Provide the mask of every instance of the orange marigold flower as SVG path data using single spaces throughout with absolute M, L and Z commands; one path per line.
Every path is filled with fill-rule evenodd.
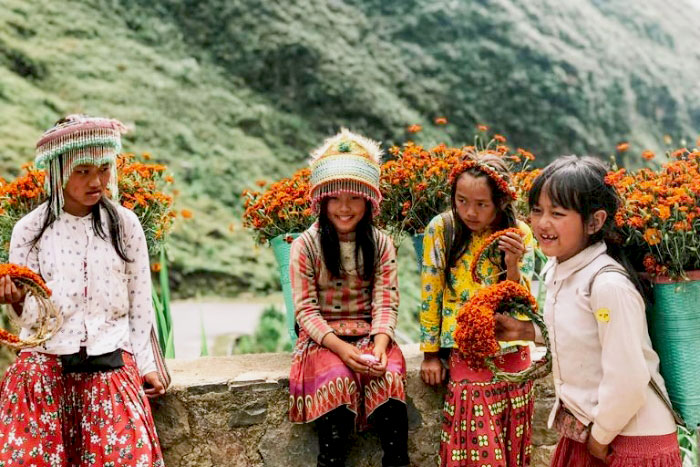
M 507 138 L 500 134 L 495 134 L 493 137 L 493 139 L 500 143 L 505 143 Z
M 407 131 L 410 133 L 417 133 L 421 131 L 422 131 L 422 126 L 418 124 L 412 124 L 407 127 Z
M 187 209 L 182 209 L 181 212 L 182 217 L 186 219 L 189 219 L 193 217 L 193 212 Z
M 174 183 L 174 179 L 173 177 L 168 175 L 168 176 L 165 177 L 165 181 L 168 183 Z
M 658 245 L 661 241 L 662 237 L 661 233 L 658 229 L 654 228 L 647 228 L 643 235 L 645 241 L 651 246 Z
M 162 268 L 161 264 L 157 262 L 151 265 L 151 270 L 154 272 L 160 272 Z
M 478 124 L 477 127 L 478 131 L 485 132 L 487 132 L 489 129 L 490 128 L 486 125 L 482 124 Z
M 255 184 L 260 187 L 262 188 L 263 187 L 267 184 L 267 181 L 260 179 L 262 180 L 256 180 Z
M 655 155 L 651 150 L 646 150 L 642 152 L 642 157 L 646 160 L 650 160 L 654 159 Z
M 618 152 L 624 152 L 628 150 L 630 146 L 629 143 L 625 142 L 624 142 L 617 144 L 616 148 Z
M 445 117 L 438 117 L 434 119 L 435 124 L 441 125 L 444 125 L 448 123 L 447 118 Z

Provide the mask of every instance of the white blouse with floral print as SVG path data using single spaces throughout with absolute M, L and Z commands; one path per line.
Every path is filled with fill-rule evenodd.
M 46 213 L 46 202 L 18 221 L 13 230 L 10 248 L 10 262 L 28 267 L 41 275 L 52 292 L 52 300 L 63 316 L 63 325 L 53 337 L 33 350 L 58 355 L 77 353 L 82 345 L 89 355 L 99 355 L 121 349 L 133 353 L 141 375 L 157 370 L 150 344 L 150 334 L 153 323 L 153 315 L 149 261 L 145 236 L 137 216 L 128 209 L 115 205 L 121 219 L 124 250 L 130 262 L 121 259 L 110 242 L 107 224 L 107 212 L 102 208 L 101 215 L 103 228 L 108 240 L 101 239 L 93 229 L 93 216 L 77 217 L 64 211 L 45 231 L 36 245 L 32 247 L 32 241 L 41 229 Z M 31 329 L 37 318 L 36 302 L 30 297 L 26 301 L 19 321 L 22 337 L 32 334 Z

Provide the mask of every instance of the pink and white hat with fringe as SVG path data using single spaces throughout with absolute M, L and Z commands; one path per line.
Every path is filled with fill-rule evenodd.
M 348 193 L 361 196 L 370 201 L 373 207 L 373 215 L 377 215 L 382 197 L 379 187 L 380 175 L 380 160 L 383 153 L 378 142 L 374 141 L 353 133 L 344 128 L 338 134 L 326 140 L 323 145 L 314 151 L 311 155 L 311 191 L 312 209 L 317 215 L 320 210 L 320 204 L 323 198 L 343 193 Z
M 66 117 L 58 124 L 46 131 L 37 143 L 35 163 L 38 168 L 45 169 L 47 173 L 46 184 L 46 189 L 52 196 L 53 202 L 51 208 L 57 217 L 64 204 L 63 195 L 63 189 L 75 167 L 82 164 L 98 165 L 112 164 L 109 188 L 113 199 L 117 199 L 117 177 L 115 164 L 117 156 L 121 151 L 121 135 L 127 131 L 126 127 L 117 120 L 105 118 L 89 117 L 84 115 L 74 114 Z

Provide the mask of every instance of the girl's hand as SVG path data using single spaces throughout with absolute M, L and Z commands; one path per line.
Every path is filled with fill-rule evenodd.
M 437 385 L 442 383 L 446 376 L 446 371 L 437 353 L 425 353 L 423 362 L 421 364 L 420 374 L 424 382 L 429 385 Z
M 505 315 L 501 313 L 494 313 L 495 329 L 495 336 L 498 341 L 516 341 L 520 340 L 535 341 L 535 335 L 534 324 L 530 321 L 521 321 Z
M 21 302 L 25 299 L 26 292 L 23 287 L 17 287 L 8 275 L 0 277 L 0 304 L 16 304 Z
M 374 348 L 372 353 L 380 362 L 371 365 L 369 374 L 376 377 L 383 376 L 386 370 L 388 359 L 386 352 L 390 339 L 388 335 L 380 333 L 374 336 Z
M 321 343 L 325 347 L 334 352 L 352 371 L 359 373 L 369 373 L 369 367 L 365 361 L 361 358 L 362 354 L 358 348 L 344 341 L 331 332 L 325 335 Z
M 165 389 L 159 377 L 157 372 L 153 371 L 148 373 L 143 376 L 144 386 L 144 390 L 148 398 L 155 398 L 161 395 L 165 394 Z
M 370 368 L 361 357 L 362 353 L 356 346 L 343 342 L 336 353 L 343 362 L 352 370 L 358 373 L 369 373 Z
M 507 232 L 506 234 L 501 236 L 499 240 L 498 248 L 505 253 L 505 262 L 508 272 L 517 271 L 519 263 L 525 253 L 526 249 L 522 239 L 520 235 L 514 232 Z
M 590 454 L 595 457 L 601 460 L 607 464 L 606 460 L 609 453 L 609 445 L 600 443 L 590 434 L 588 438 L 587 444 L 587 448 Z

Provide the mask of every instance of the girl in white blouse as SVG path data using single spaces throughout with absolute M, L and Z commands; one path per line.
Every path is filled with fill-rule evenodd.
M 153 321 L 150 272 L 145 235 L 136 215 L 108 198 L 110 194 L 116 198 L 116 156 L 120 150 L 123 125 L 115 120 L 71 115 L 46 132 L 37 145 L 36 166 L 47 169 L 48 201 L 20 220 L 13 230 L 10 248 L 10 262 L 26 266 L 40 274 L 52 291 L 51 300 L 63 316 L 63 324 L 53 337 L 38 347 L 21 352 L 6 374 L 0 390 L 0 465 L 42 465 L 61 466 L 116 465 L 163 466 L 162 456 L 147 398 L 164 393 L 163 383 L 159 380 L 149 339 Z M 37 318 L 36 304 L 6 276 L 0 278 L 0 302 L 11 304 L 23 336 L 31 334 Z
M 558 159 L 547 167 L 535 180 L 529 196 L 533 231 L 544 253 L 550 258 L 545 268 L 546 299 L 544 309 L 544 318 L 551 341 L 556 402 L 550 417 L 549 426 L 555 425 L 561 436 L 551 466 L 681 466 L 673 414 L 664 401 L 667 396 L 663 380 L 659 372 L 659 359 L 652 347 L 647 328 L 642 285 L 618 245 L 614 216 L 621 202 L 614 188 L 605 182 L 606 168 L 598 159 L 567 156 Z M 540 330 L 531 324 L 496 315 L 498 340 L 528 339 L 541 340 Z

